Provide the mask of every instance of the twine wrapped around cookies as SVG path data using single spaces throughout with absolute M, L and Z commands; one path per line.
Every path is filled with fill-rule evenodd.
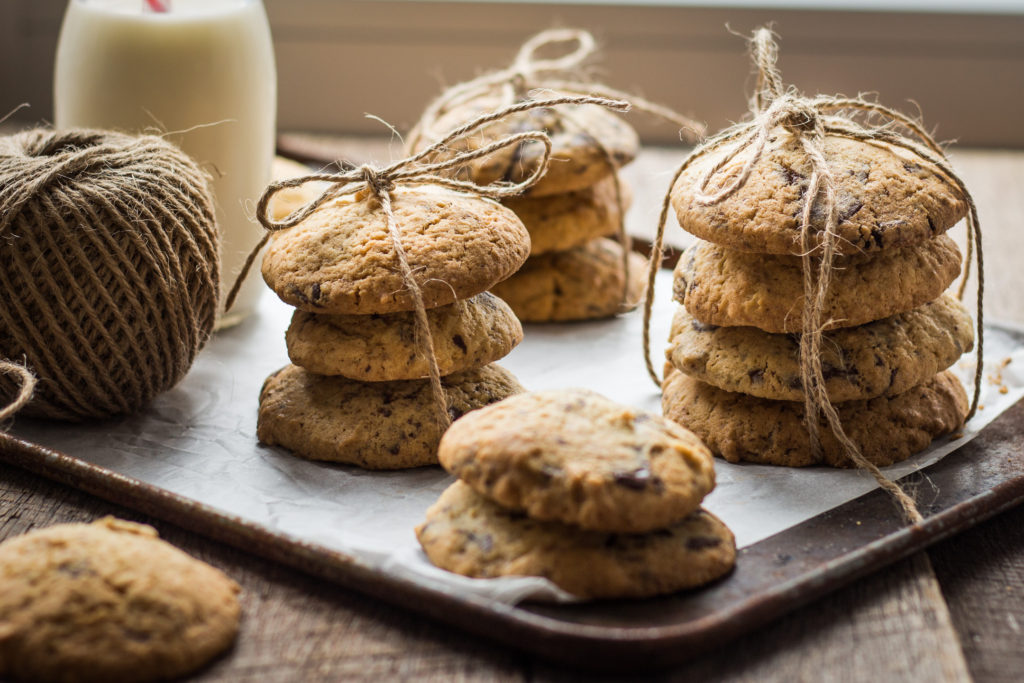
M 39 129 L 0 139 L 0 360 L 0 397 L 11 403 L 0 414 L 0 420 L 19 409 L 31 416 L 71 420 L 98 418 L 133 412 L 180 380 L 211 333 L 216 316 L 219 287 L 218 241 L 207 177 L 185 153 L 158 137 L 85 130 L 58 132 Z M 32 394 L 29 370 L 39 378 Z
M 664 230 L 670 203 L 671 191 L 685 170 L 701 157 L 732 145 L 702 177 L 696 202 L 706 207 L 722 202 L 745 184 L 766 148 L 771 130 L 780 125 L 797 138 L 813 167 L 800 220 L 800 232 L 804 295 L 804 304 L 800 352 L 801 379 L 804 390 L 805 423 L 814 453 L 822 452 L 818 432 L 819 415 L 823 415 L 846 455 L 855 465 L 870 472 L 881 487 L 895 497 L 911 523 L 924 520 L 911 497 L 860 454 L 858 446 L 845 434 L 836 410 L 827 393 L 821 358 L 822 334 L 830 322 L 822 319 L 834 268 L 833 261 L 836 251 L 838 215 L 835 181 L 824 156 L 823 142 L 826 135 L 862 141 L 879 141 L 911 152 L 938 168 L 967 201 L 967 264 L 958 294 L 962 299 L 974 256 L 979 270 L 977 295 L 978 345 L 973 397 L 967 419 L 978 409 L 983 373 L 983 345 L 984 333 L 983 300 L 984 284 L 981 234 L 976 205 L 961 178 L 955 173 L 937 142 L 919 123 L 894 110 L 863 99 L 820 96 L 810 99 L 784 87 L 776 65 L 778 49 L 770 29 L 760 28 L 752 37 L 753 59 L 757 69 L 757 86 L 750 106 L 751 120 L 734 125 L 709 139 L 691 153 L 675 172 L 662 206 L 648 276 L 644 316 L 643 348 L 648 372 L 660 388 L 661 383 L 651 361 L 649 332 L 655 279 L 663 251 Z M 714 193 L 706 191 L 712 180 L 723 167 L 748 148 L 751 152 L 736 176 Z M 811 225 L 815 205 L 825 217 L 824 228 L 816 244 Z M 879 118 L 885 123 L 871 127 L 863 126 L 851 118 L 860 111 Z M 913 138 L 894 131 L 896 126 L 906 129 Z
M 257 218 L 267 232 L 251 252 L 226 300 L 226 308 L 230 309 L 241 285 L 259 252 L 274 232 L 296 226 L 326 202 L 338 197 L 355 194 L 362 200 L 376 200 L 384 214 L 387 228 L 403 280 L 413 298 L 416 337 L 415 341 L 428 363 L 431 392 L 438 410 L 438 421 L 443 430 L 451 423 L 421 289 L 415 278 L 401 242 L 399 226 L 392 210 L 391 192 L 397 185 L 433 184 L 494 199 L 518 195 L 539 180 L 545 172 L 551 151 L 551 140 L 541 131 L 528 131 L 503 138 L 478 149 L 457 154 L 441 162 L 428 162 L 430 158 L 440 155 L 449 143 L 501 118 L 523 111 L 562 104 L 596 104 L 617 111 L 629 111 L 629 102 L 600 97 L 580 96 L 566 96 L 548 99 L 525 101 L 479 117 L 453 130 L 437 143 L 408 158 L 397 161 L 384 168 L 377 168 L 368 164 L 352 170 L 331 174 L 310 174 L 273 183 L 266 188 L 257 205 Z M 541 162 L 525 180 L 517 184 L 495 183 L 485 186 L 444 176 L 443 172 L 501 149 L 533 140 L 545 145 Z M 274 195 L 287 188 L 296 187 L 309 182 L 327 182 L 331 184 L 317 197 L 278 222 L 273 219 L 270 205 Z
M 666 107 L 640 97 L 583 79 L 580 75 L 589 59 L 596 52 L 596 41 L 591 33 L 578 29 L 550 29 L 537 34 L 523 44 L 513 62 L 508 68 L 489 73 L 451 87 L 429 104 L 410 136 L 408 147 L 414 150 L 428 130 L 432 130 L 446 112 L 477 97 L 496 91 L 501 94 L 500 109 L 530 97 L 531 91 L 592 95 L 628 101 L 633 109 L 649 114 L 677 126 L 684 141 L 696 142 L 705 131 L 703 125 Z M 616 238 L 622 248 L 623 289 L 622 302 L 626 303 L 630 278 L 629 254 L 632 248 L 625 227 L 625 213 L 622 209 L 622 189 L 618 175 L 613 173 L 615 199 L 619 214 Z M 544 50 L 563 44 L 575 44 L 575 48 L 563 55 L 552 58 L 542 58 L 538 55 Z M 593 138 L 611 169 L 615 168 L 614 156 L 597 137 Z M 559 115 L 585 133 L 587 129 L 568 112 L 562 111 Z

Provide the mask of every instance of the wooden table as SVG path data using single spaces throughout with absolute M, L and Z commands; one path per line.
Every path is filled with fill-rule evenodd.
M 1019 507 L 836 592 L 773 623 L 651 680 L 754 681 L 838 680 L 893 681 L 1019 681 L 1024 675 L 1024 507 Z M 569 680 L 574 673 L 489 642 L 479 634 L 464 633 L 306 576 L 8 466 L 0 465 L 0 539 L 54 523 L 89 520 L 106 513 L 153 524 L 167 540 L 226 571 L 243 585 L 244 622 L 235 648 L 195 678 L 203 681 L 382 680 Z M 986 309 L 990 317 L 1024 324 L 1024 273 L 1018 260 L 1024 257 L 1024 152 L 964 151 L 953 157 L 977 200 L 986 237 Z M 649 234 L 672 166 L 680 159 L 680 150 L 649 150 L 626 172 L 637 195 L 629 229 L 640 236 Z M 389 159 L 379 142 L 339 141 L 339 154 L 360 162 L 365 158 Z M 671 238 L 677 244 L 685 239 L 675 232 Z

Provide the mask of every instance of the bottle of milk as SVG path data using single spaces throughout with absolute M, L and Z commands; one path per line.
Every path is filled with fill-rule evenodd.
M 222 240 L 222 291 L 226 294 L 262 229 L 253 219 L 255 204 L 270 179 L 275 140 L 276 106 L 276 71 L 269 26 L 261 0 L 70 0 L 65 14 L 58 47 L 55 76 L 55 123 L 58 129 L 82 127 L 163 134 L 178 145 L 212 175 L 217 218 Z M 230 313 L 220 321 L 221 328 L 236 323 L 255 310 L 263 287 L 254 268 Z

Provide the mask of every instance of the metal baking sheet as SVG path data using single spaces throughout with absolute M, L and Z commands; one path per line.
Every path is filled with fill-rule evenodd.
M 256 393 L 264 375 L 286 362 L 282 338 L 289 311 L 268 297 L 258 318 L 216 336 L 184 383 L 140 415 L 91 425 L 66 425 L 20 420 L 0 448 L 4 460 L 218 539 L 551 658 L 585 665 L 651 667 L 678 662 L 708 642 L 737 634 L 1024 499 L 1024 474 L 1020 456 L 1024 404 L 1015 404 L 968 442 L 945 440 L 890 475 L 911 473 L 928 517 L 920 527 L 903 528 L 891 500 L 876 491 L 863 473 L 820 469 L 794 470 L 718 464 L 720 486 L 707 504 L 736 529 L 741 548 L 737 571 L 709 589 L 642 601 L 577 604 L 514 603 L 526 596 L 549 599 L 564 597 L 530 579 L 478 583 L 426 566 L 411 540 L 411 528 L 450 479 L 436 467 L 403 473 L 371 473 L 347 467 L 306 462 L 254 443 Z M 528 329 L 526 342 L 505 363 L 531 388 L 572 384 L 589 386 L 626 402 L 657 409 L 657 392 L 643 373 L 638 334 L 638 314 L 611 321 Z M 990 403 L 987 418 L 1017 401 L 1023 384 L 1017 376 L 1005 378 L 1014 389 L 1001 396 L 993 383 Z M 663 296 L 656 309 L 656 339 L 662 339 L 672 308 Z M 1020 336 L 993 329 L 997 347 L 1020 347 Z M 845 495 L 834 499 L 820 492 L 844 487 Z M 383 509 L 396 513 L 389 523 L 379 521 Z M 772 519 L 753 528 L 749 519 Z

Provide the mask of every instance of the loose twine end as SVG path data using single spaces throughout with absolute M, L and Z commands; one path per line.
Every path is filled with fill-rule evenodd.
M 750 42 L 753 62 L 757 72 L 757 85 L 750 104 L 750 120 L 735 125 L 708 139 L 683 160 L 675 173 L 664 198 L 651 256 L 644 310 L 643 350 L 648 373 L 659 387 L 663 384 L 651 361 L 649 328 L 653 306 L 655 277 L 662 258 L 664 231 L 673 191 L 683 173 L 699 159 L 723 150 L 722 157 L 703 174 L 698 185 L 695 202 L 706 207 L 720 203 L 744 186 L 766 149 L 772 128 L 783 127 L 799 140 L 812 168 L 801 217 L 800 233 L 804 287 L 804 302 L 800 349 L 801 377 L 805 395 L 805 422 L 813 451 L 820 457 L 819 421 L 823 418 L 851 462 L 870 473 L 881 487 L 894 497 L 908 520 L 916 524 L 924 519 L 911 497 L 862 455 L 857 445 L 846 435 L 836 410 L 827 394 L 821 359 L 821 348 L 826 325 L 822 319 L 834 268 L 833 261 L 837 251 L 837 198 L 834 178 L 823 153 L 826 135 L 861 141 L 879 141 L 908 151 L 936 166 L 967 204 L 967 259 L 958 294 L 963 297 L 973 258 L 978 268 L 978 346 L 973 398 L 966 420 L 976 414 L 983 375 L 984 322 L 983 305 L 984 281 L 981 232 L 975 203 L 961 178 L 956 174 L 938 143 L 917 121 L 894 110 L 860 98 L 825 97 L 808 98 L 785 88 L 777 67 L 778 47 L 769 28 L 755 30 Z M 736 174 L 715 190 L 710 188 L 722 169 L 749 148 L 750 152 Z M 858 112 L 883 123 L 869 127 L 858 123 L 853 118 Z M 816 233 L 812 226 L 812 215 L 825 215 L 823 229 Z M 908 136 L 893 130 L 897 126 L 907 130 Z
M 15 377 L 20 384 L 20 388 L 12 401 L 0 409 L 0 425 L 27 405 L 31 399 L 37 383 L 35 375 L 24 366 L 7 361 L 0 360 L 0 373 Z

